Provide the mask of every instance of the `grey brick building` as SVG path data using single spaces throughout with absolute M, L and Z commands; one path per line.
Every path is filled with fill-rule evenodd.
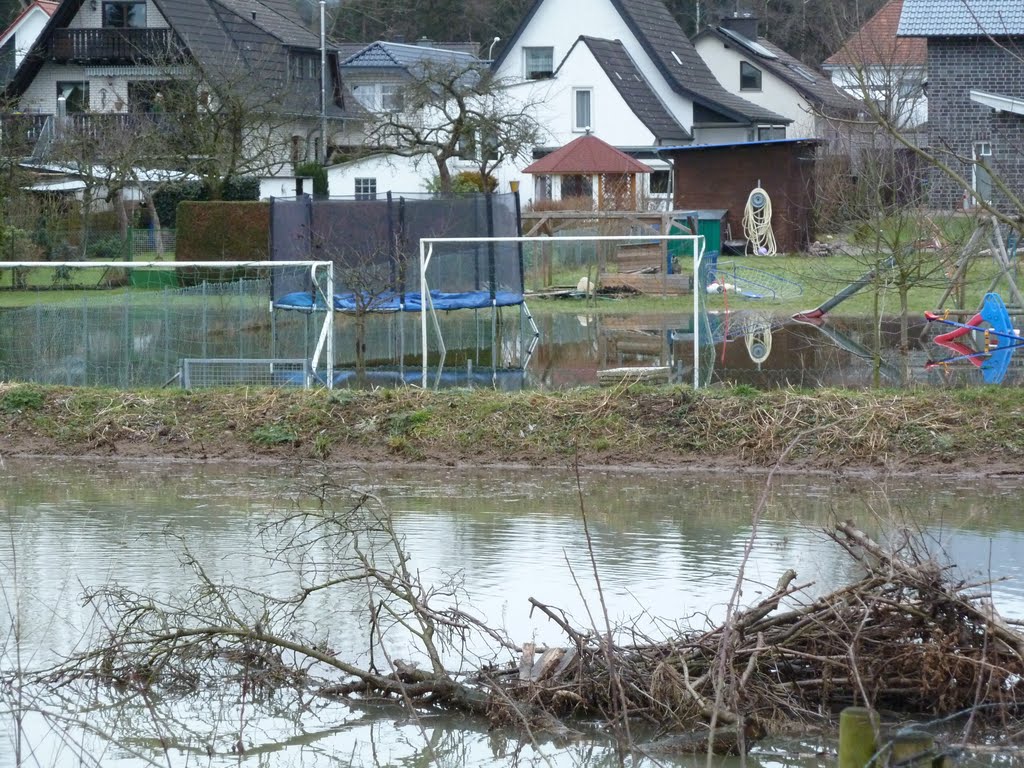
M 948 210 L 974 206 L 981 197 L 1002 209 L 1012 210 L 1002 184 L 1015 196 L 1024 197 L 1024 2 L 1000 0 L 905 0 L 899 28 L 900 37 L 927 37 L 927 89 L 929 108 L 929 142 L 932 152 L 970 183 L 973 191 L 968 193 L 946 173 L 936 167 L 929 176 L 929 202 L 935 208 Z

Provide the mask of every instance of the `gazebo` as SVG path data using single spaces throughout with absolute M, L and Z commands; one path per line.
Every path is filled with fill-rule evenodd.
M 585 201 L 590 200 L 589 210 L 605 211 L 636 211 L 639 202 L 637 178 L 639 174 L 650 173 L 653 169 L 588 133 L 528 165 L 523 171 L 534 176 L 534 199 L 538 201 L 553 200 L 572 201 L 571 208 L 587 208 Z

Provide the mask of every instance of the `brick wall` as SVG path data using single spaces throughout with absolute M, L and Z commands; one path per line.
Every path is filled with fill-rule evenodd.
M 1024 191 L 1024 116 L 996 112 L 970 100 L 969 92 L 973 89 L 1004 96 L 1024 99 L 1024 62 L 1019 53 L 1020 41 L 1012 41 L 1001 46 L 989 40 L 931 38 L 928 42 L 929 143 L 933 151 L 970 182 L 972 178 L 971 159 L 975 142 L 990 142 L 993 155 L 986 161 L 995 174 L 1019 196 Z M 940 170 L 934 168 L 930 176 L 929 203 L 940 209 L 960 209 L 964 202 L 964 189 Z M 1006 196 L 996 188 L 993 201 L 999 208 L 1008 209 Z

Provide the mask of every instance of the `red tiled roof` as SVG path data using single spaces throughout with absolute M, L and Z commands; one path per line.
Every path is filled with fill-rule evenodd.
M 554 151 L 525 168 L 523 172 L 533 174 L 557 174 L 650 173 L 652 169 L 592 135 L 587 134 Z
M 897 34 L 904 0 L 890 0 L 868 21 L 844 43 L 843 47 L 824 62 L 824 66 L 867 66 L 871 65 L 894 66 L 925 66 L 927 58 L 927 44 L 925 38 L 898 38 Z
M 53 16 L 60 3 L 59 1 L 41 0 L 36 0 L 22 10 L 14 20 L 9 24 L 7 28 L 0 33 L 0 39 L 8 37 L 9 33 L 16 30 L 26 16 L 30 13 L 33 8 L 37 7 L 49 16 Z

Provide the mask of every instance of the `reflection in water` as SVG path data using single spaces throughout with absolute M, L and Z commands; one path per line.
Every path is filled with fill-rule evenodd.
M 21 309 L 0 309 L 0 379 L 59 384 L 123 387 L 159 386 L 175 379 L 185 359 L 311 359 L 317 344 L 321 318 L 295 312 L 267 313 L 266 288 L 243 281 L 184 295 L 156 291 L 130 300 L 129 294 L 86 296 L 79 305 L 38 305 Z M 542 313 L 537 319 L 541 337 L 531 356 L 535 339 L 519 308 L 443 312 L 438 319 L 447 349 L 443 370 L 436 369 L 441 354 L 432 329 L 428 337 L 431 385 L 483 387 L 510 390 L 532 388 L 555 389 L 598 383 L 598 370 L 631 366 L 669 367 L 673 381 L 692 382 L 694 324 L 688 297 L 664 301 L 670 311 L 658 314 L 595 313 L 581 301 L 577 312 Z M 925 367 L 936 345 L 922 341 L 926 320 L 914 317 L 908 333 L 912 348 L 901 354 L 899 318 L 886 316 L 877 327 L 870 319 L 829 316 L 823 324 L 800 323 L 773 313 L 771 305 L 748 301 L 730 311 L 713 311 L 700 329 L 701 338 L 715 340 L 701 354 L 702 379 L 760 387 L 964 386 L 983 382 L 978 368 Z M 357 324 L 351 316 L 338 314 L 335 326 L 335 362 L 337 386 L 393 386 L 421 381 L 421 317 L 416 313 L 388 313 L 368 316 L 363 333 L 369 369 L 367 376 L 355 376 Z M 1015 355 L 1006 381 L 1020 383 L 1024 355 Z M 253 366 L 237 366 L 233 375 L 253 374 Z M 603 311 L 615 304 L 604 298 Z
M 3 483 L 0 543 L 0 662 L 5 668 L 38 668 L 104 630 L 78 598 L 84 588 L 115 584 L 180 595 L 196 584 L 192 572 L 180 566 L 181 547 L 185 544 L 215 579 L 234 584 L 254 584 L 283 595 L 295 589 L 294 575 L 280 562 L 263 557 L 255 543 L 265 524 L 291 505 L 292 489 L 317 480 L 309 472 L 287 470 L 243 472 L 211 466 L 49 464 L 7 462 L 0 471 Z M 529 611 L 529 596 L 565 608 L 582 628 L 594 625 L 598 597 L 571 473 L 535 471 L 479 474 L 404 472 L 373 476 L 352 472 L 340 479 L 380 495 L 392 510 L 418 573 L 432 584 L 459 572 L 465 589 L 464 608 L 507 632 L 513 641 L 561 642 L 557 629 Z M 758 477 L 589 472 L 583 476 L 583 499 L 608 608 L 614 620 L 656 636 L 721 619 L 751 529 L 750 512 L 763 488 Z M 893 522 L 909 524 L 969 572 L 1007 578 L 995 586 L 995 603 L 1005 616 L 1024 616 L 1024 567 L 1015 555 L 1024 541 L 1017 484 L 990 480 L 982 490 L 898 478 L 882 482 L 794 476 L 781 478 L 772 491 L 748 568 L 743 600 L 754 600 L 792 566 L 816 595 L 856 578 L 852 565 L 820 531 L 838 518 L 852 518 L 878 536 Z M 555 765 L 614 765 L 614 753 L 600 737 L 569 745 L 547 742 L 523 745 L 513 735 L 484 731 L 479 724 L 425 711 L 413 719 L 402 709 L 299 700 L 286 693 L 259 710 L 229 687 L 184 701 L 176 711 L 188 727 L 169 735 L 171 765 L 206 763 L 208 746 L 218 755 L 212 764 L 237 763 L 229 751 L 242 724 L 249 765 L 517 765 L 549 757 Z M 92 716 L 118 735 L 119 747 L 93 736 L 86 748 L 106 765 L 140 766 L 131 749 L 152 754 L 158 729 L 141 701 L 135 710 L 104 710 L 99 697 Z M 325 636 L 335 653 L 365 663 L 367 631 L 352 620 L 365 594 L 343 591 L 315 602 L 301 621 Z M 63 765 L 69 748 L 58 737 L 68 728 L 32 715 L 23 728 L 42 765 Z M 817 765 L 821 760 L 786 757 L 796 751 L 813 751 L 790 742 L 762 747 L 754 766 Z M 410 644 L 394 639 L 388 652 L 409 659 Z M 0 768 L 13 768 L 13 752 L 0 747 Z M 488 659 L 495 650 L 481 644 L 469 650 Z M 0 739 L 10 728 L 10 719 L 0 714 Z M 59 708 L 71 714 L 80 701 Z

